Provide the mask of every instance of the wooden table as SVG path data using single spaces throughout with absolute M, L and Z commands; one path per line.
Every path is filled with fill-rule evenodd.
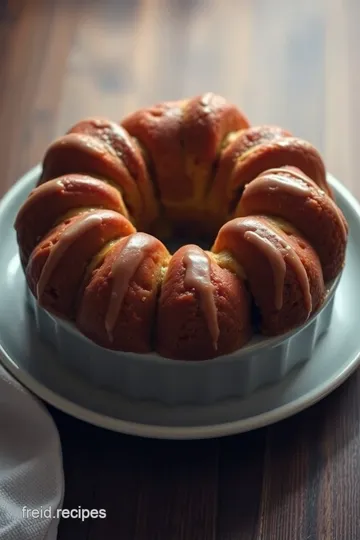
M 0 3 L 0 58 L 1 192 L 9 188 L 23 172 L 40 160 L 48 143 L 80 118 L 94 113 L 120 119 L 125 113 L 146 104 L 212 90 L 229 98 L 244 108 L 253 123 L 277 123 L 314 143 L 323 153 L 329 169 L 358 196 L 357 161 L 360 145 L 360 42 L 358 36 L 360 4 L 357 0 L 271 0 L 217 0 L 209 1 L 174 0 L 28 1 L 10 1 Z M 66 487 L 65 507 L 106 508 L 107 520 L 62 520 L 59 540 L 269 540 L 355 540 L 360 538 L 360 372 L 321 403 L 295 417 L 263 430 L 221 440 L 194 442 L 165 442 L 139 439 L 106 432 L 52 410 L 63 444 Z

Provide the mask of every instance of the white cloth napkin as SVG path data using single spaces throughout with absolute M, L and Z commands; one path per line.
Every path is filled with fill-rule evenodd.
M 59 520 L 58 510 L 62 506 L 64 483 L 61 447 L 58 432 L 50 415 L 42 404 L 18 383 L 0 366 L 0 540 L 56 540 Z

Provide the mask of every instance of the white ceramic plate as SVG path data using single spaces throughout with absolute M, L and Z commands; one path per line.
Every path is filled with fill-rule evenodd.
M 350 231 L 346 266 L 336 294 L 333 316 L 329 332 L 320 341 L 311 360 L 298 369 L 293 371 L 279 383 L 257 391 L 245 399 L 232 399 L 205 406 L 171 406 L 153 402 L 127 399 L 113 392 L 100 390 L 69 372 L 65 366 L 57 362 L 50 347 L 40 341 L 35 330 L 34 320 L 25 300 L 26 285 L 19 261 L 15 234 L 13 225 L 18 208 L 34 185 L 39 172 L 38 168 L 31 171 L 11 189 L 0 205 L 0 361 L 21 383 L 47 402 L 75 417 L 99 426 L 120 432 L 149 437 L 187 439 L 218 437 L 254 429 L 276 422 L 302 410 L 318 401 L 337 387 L 353 372 L 360 362 L 360 342 L 358 312 L 360 301 L 360 290 L 358 283 L 360 268 L 360 206 L 350 193 L 332 176 L 328 179 L 334 189 L 338 203 L 348 219 Z

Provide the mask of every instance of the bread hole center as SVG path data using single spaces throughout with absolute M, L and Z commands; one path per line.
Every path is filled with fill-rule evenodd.
M 171 254 L 173 254 L 184 245 L 194 244 L 206 251 L 210 250 L 214 242 L 214 239 L 209 237 L 193 234 L 195 235 L 185 234 L 177 234 L 163 240 L 163 242 Z

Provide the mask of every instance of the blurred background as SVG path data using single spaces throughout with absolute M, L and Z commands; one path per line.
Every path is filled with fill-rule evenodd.
M 136 108 L 159 101 L 190 96 L 207 91 L 219 93 L 243 108 L 253 124 L 262 123 L 280 124 L 316 145 L 325 157 L 329 169 L 352 189 L 356 183 L 355 156 L 360 141 L 356 126 L 360 118 L 360 53 L 358 27 L 360 19 L 360 2 L 356 0 L 303 0 L 297 3 L 286 0 L 45 0 L 10 1 L 0 3 L 0 60 L 1 82 L 0 95 L 2 191 L 10 186 L 20 174 L 40 160 L 49 141 L 61 134 L 80 118 L 89 115 L 107 115 L 116 120 Z

